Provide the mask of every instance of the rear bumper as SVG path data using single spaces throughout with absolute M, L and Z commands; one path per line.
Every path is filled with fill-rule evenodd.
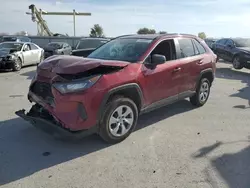
M 39 105 L 38 106 L 37 104 L 32 106 L 31 110 L 27 113 L 25 113 L 25 109 L 21 110 L 15 112 L 16 115 L 22 118 L 30 123 L 37 128 L 57 138 L 71 140 L 80 139 L 84 137 L 88 136 L 97 132 L 97 126 L 93 126 L 89 129 L 80 131 L 70 131 L 70 130 L 63 127 L 61 125 L 58 121 L 54 119 L 52 115 L 49 114 L 49 112 Z

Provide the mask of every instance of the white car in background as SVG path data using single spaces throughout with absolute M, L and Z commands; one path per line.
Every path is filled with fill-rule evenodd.
M 35 64 L 39 64 L 44 58 L 44 50 L 37 45 L 33 43 L 29 42 L 2 42 L 4 43 L 0 43 L 0 69 L 11 69 L 14 71 L 18 71 L 24 66 Z

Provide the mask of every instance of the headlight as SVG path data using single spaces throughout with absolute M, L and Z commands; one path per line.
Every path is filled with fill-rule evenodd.
M 102 75 L 99 75 L 86 80 L 76 80 L 71 82 L 65 83 L 56 83 L 52 85 L 59 91 L 59 92 L 63 94 L 68 93 L 81 91 L 87 89 L 91 87 L 98 81 L 101 76 Z
M 9 55 L 8 58 L 8 60 L 12 60 L 16 57 L 13 55 Z

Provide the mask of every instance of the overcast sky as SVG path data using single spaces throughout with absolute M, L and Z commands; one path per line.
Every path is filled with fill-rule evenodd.
M 30 4 L 35 4 L 37 8 L 40 8 L 47 11 L 71 11 L 75 9 L 80 12 L 91 12 L 93 16 L 77 17 L 76 22 L 76 35 L 88 35 L 91 27 L 95 24 L 100 24 L 103 28 L 106 36 L 115 36 L 125 34 L 131 34 L 136 32 L 139 28 L 144 27 L 154 28 L 157 31 L 165 31 L 173 33 L 185 33 L 196 34 L 203 30 L 208 36 L 215 37 L 250 37 L 250 0 L 136 0 L 63 0 L 59 1 L 53 0 L 2 0 L 0 7 L 0 18 L 1 32 L 5 32 L 12 33 L 24 30 L 32 34 L 36 34 L 36 24 L 31 21 L 31 17 L 25 14 Z M 73 35 L 73 18 L 70 16 L 43 16 L 52 32 Z

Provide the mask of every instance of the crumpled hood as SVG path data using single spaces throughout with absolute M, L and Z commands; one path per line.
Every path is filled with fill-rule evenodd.
M 250 47 L 237 47 L 240 49 L 248 53 L 250 53 Z
M 38 66 L 38 70 L 45 71 L 45 70 L 53 73 L 60 74 L 74 74 L 86 71 L 101 66 L 119 67 L 123 67 L 128 66 L 129 62 L 118 61 L 106 60 L 95 59 L 79 57 L 75 56 L 65 56 L 67 55 L 62 56 L 58 55 L 54 55 L 46 59 Z

